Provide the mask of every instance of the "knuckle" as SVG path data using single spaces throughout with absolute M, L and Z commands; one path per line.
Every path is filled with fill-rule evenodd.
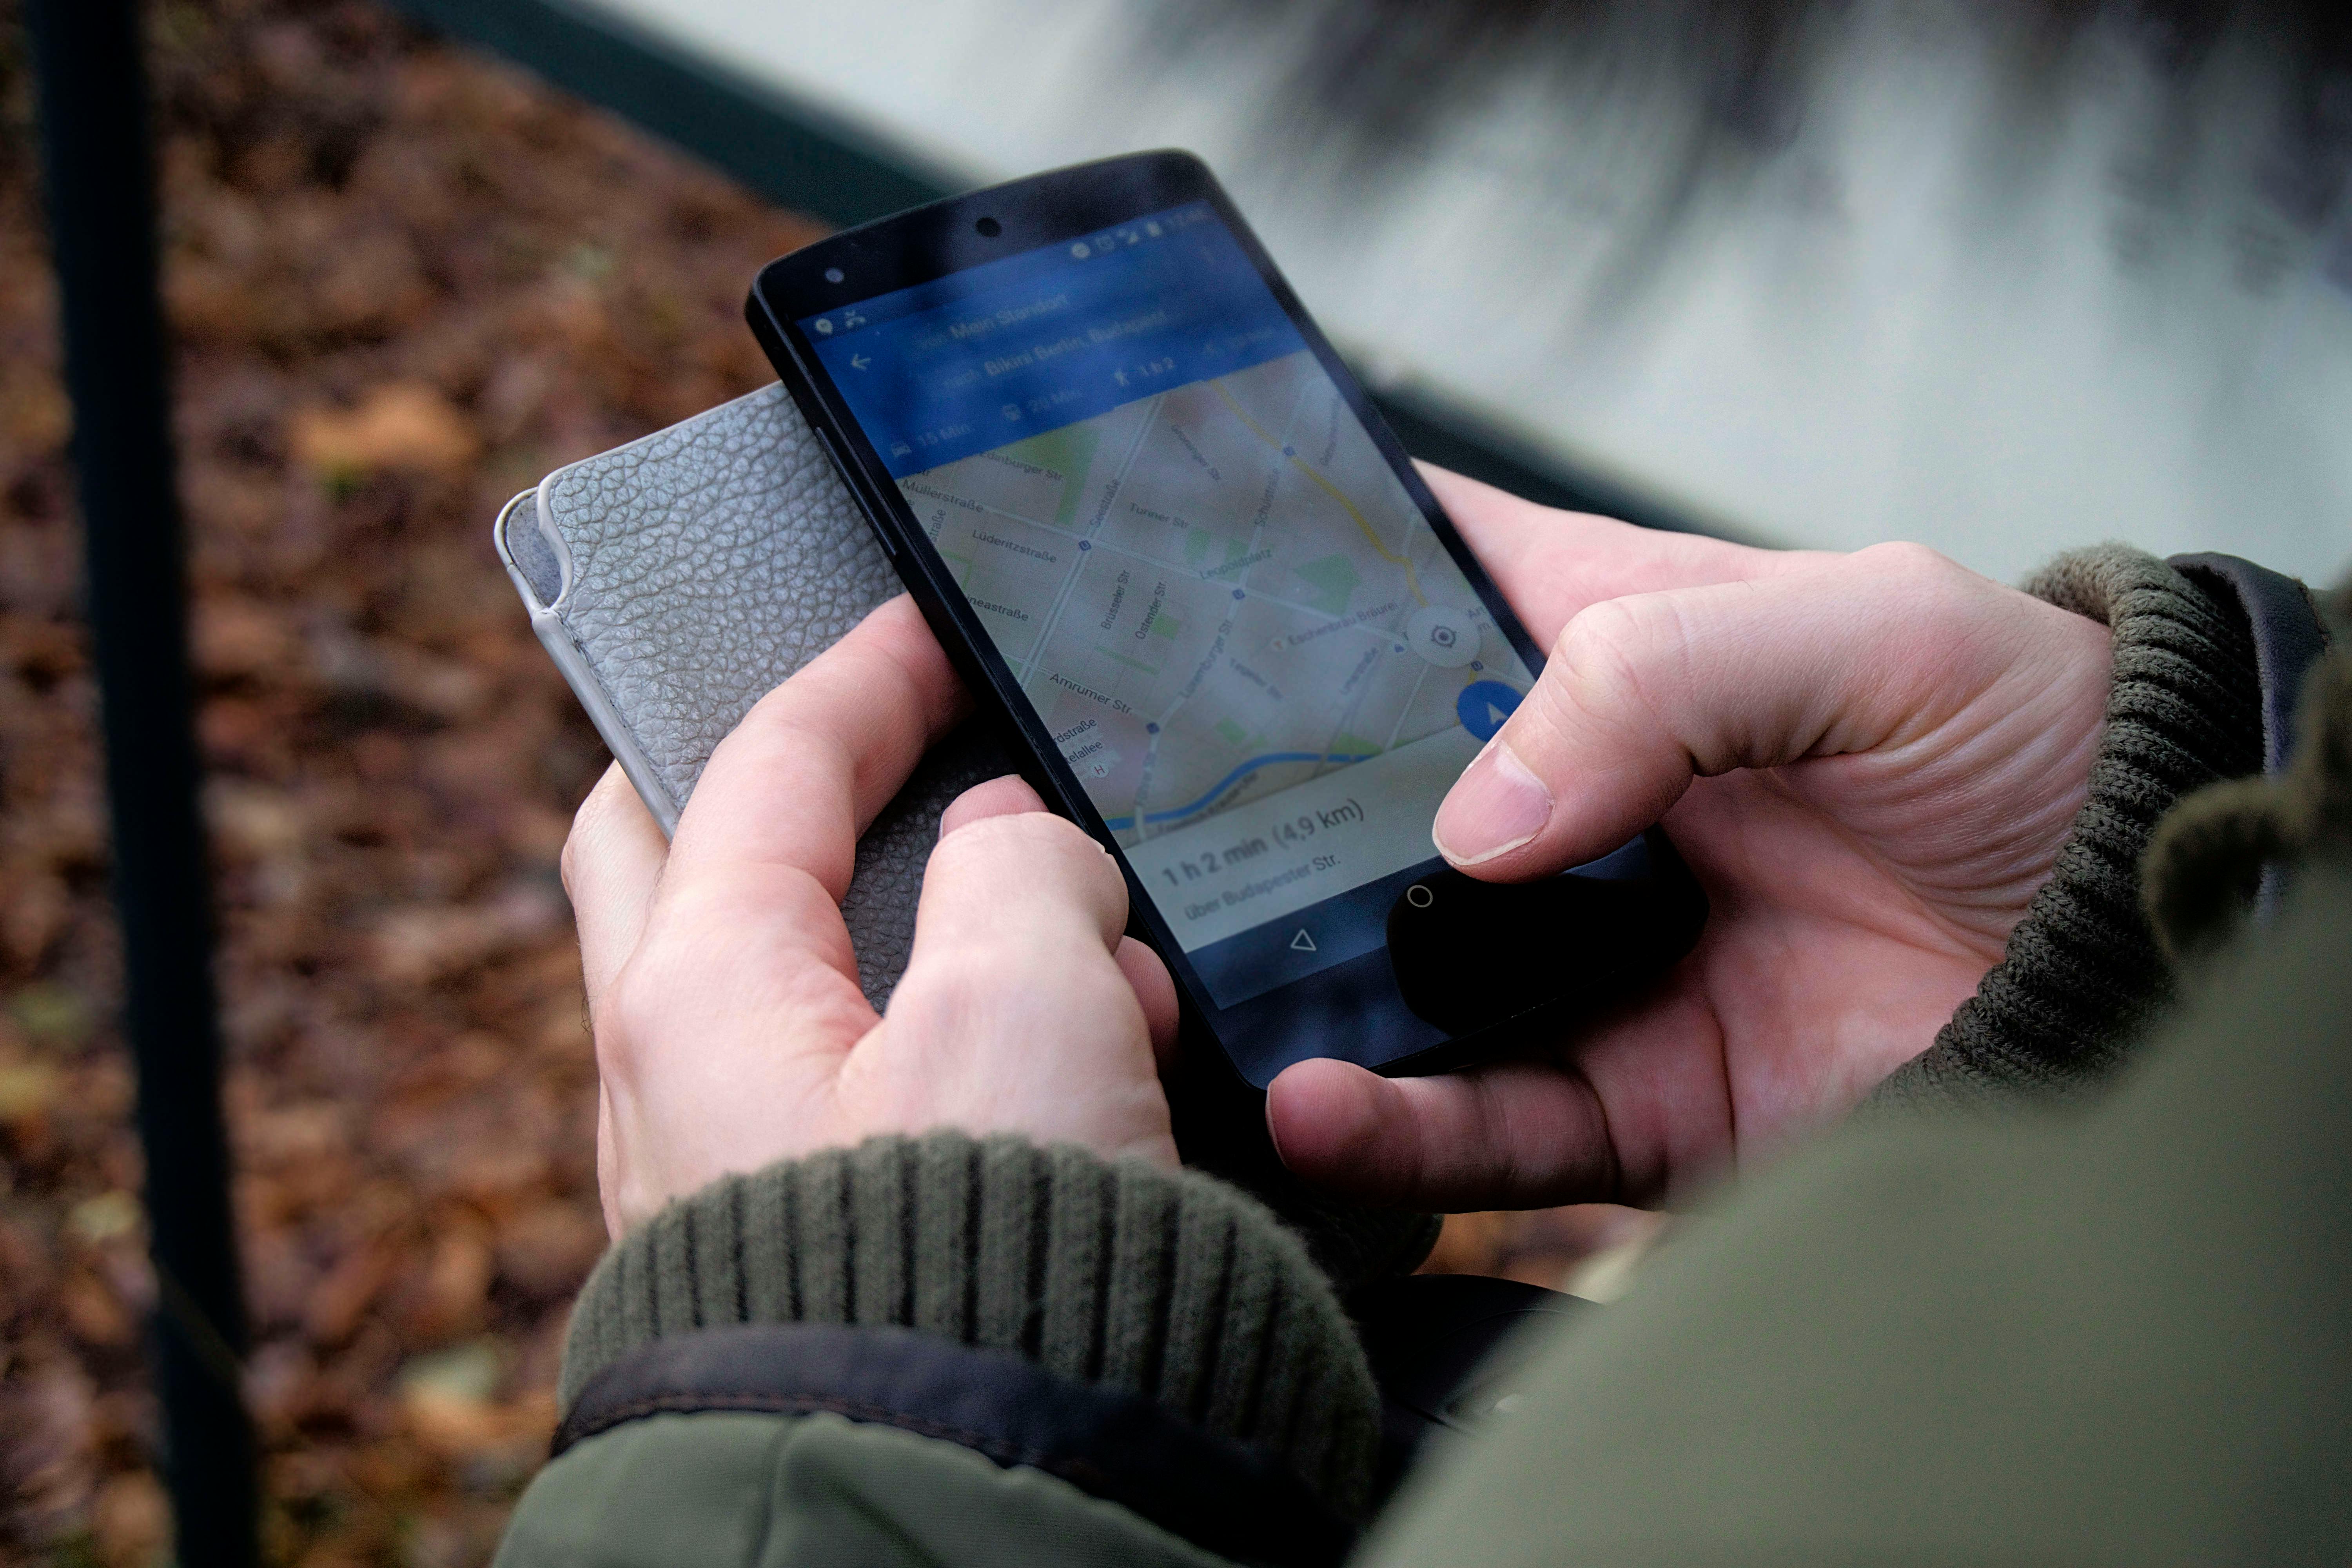
M 1601 601 L 1583 608 L 1563 627 L 1554 655 L 1578 671 L 1602 671 L 1623 667 L 1630 649 L 1646 632 L 1646 619 L 1634 599 L 1622 597 Z
M 1925 544 L 1896 542 L 1870 546 L 1848 558 L 1849 569 L 1856 575 L 1854 608 L 1861 612 L 1860 625 L 1872 626 L 1874 646 L 1904 668 L 1943 668 L 1980 643 L 1983 617 L 1989 605 L 1997 605 L 2011 593 Z
M 1022 951 L 1003 951 L 994 943 L 977 941 L 943 950 L 936 948 L 917 955 L 892 997 L 887 1015 L 898 1026 L 937 1042 L 967 1045 L 986 1037 L 1009 1012 L 1018 1012 L 1024 1002 L 1034 1001 L 1042 985 L 1033 971 L 1038 955 Z
M 591 1017 L 594 1055 L 600 1078 L 608 1082 L 628 1083 L 634 1076 L 636 1044 L 645 1035 L 640 1026 L 648 1012 L 647 983 L 642 963 L 632 961 L 616 973 L 595 1000 Z
M 850 749 L 834 715 L 812 708 L 801 700 L 804 693 L 792 693 L 786 701 L 785 688 L 780 688 L 750 713 L 728 741 L 740 740 L 761 755 L 793 756 L 815 768 L 839 770 L 850 762 Z
M 856 689 L 857 682 L 843 682 L 835 669 L 824 663 L 841 651 L 839 644 L 761 697 L 719 744 L 712 761 L 723 751 L 731 761 L 789 759 L 797 769 L 849 775 L 856 763 L 856 715 L 899 705 L 901 694 L 881 684 L 867 685 L 853 703 L 837 700 L 845 684 Z
M 989 816 L 966 825 L 941 840 L 932 852 L 933 866 L 960 865 L 969 860 L 998 861 L 1012 860 L 1042 868 L 1106 860 L 1094 840 L 1073 823 L 1040 810 Z
M 639 1080 L 650 1058 L 673 1047 L 689 1017 L 704 1020 L 731 1016 L 730 986 L 740 985 L 743 962 L 752 950 L 730 942 L 713 925 L 691 920 L 649 922 L 645 936 L 593 997 L 590 1019 L 598 1069 L 607 1081 L 627 1084 Z M 778 976 L 771 970 L 761 980 L 772 985 Z
M 911 984 L 910 999 L 919 1000 L 947 1017 L 968 1018 L 1006 986 L 1012 977 L 1000 956 L 976 944 L 964 944 L 947 951 L 927 953 L 919 967 L 910 966 L 908 978 Z
M 1041 811 L 986 817 L 956 829 L 932 849 L 927 877 L 938 879 L 944 888 L 977 884 L 1001 890 L 1005 906 L 1078 903 L 1096 920 L 1123 923 L 1127 914 L 1125 886 L 1111 858 L 1089 835 L 1071 822 Z
M 1915 542 L 1900 541 L 1873 544 L 1854 552 L 1849 559 L 1853 565 L 1873 577 L 1897 584 L 1944 584 L 1971 575 L 1955 561 L 1930 547 Z
M 957 820 L 956 831 L 987 818 L 1043 811 L 1042 801 L 1018 774 L 1009 773 L 983 781 L 961 792 L 950 805 L 947 816 Z
M 559 856 L 559 879 L 568 897 L 576 904 L 578 898 L 578 861 L 583 852 L 580 844 L 583 830 L 583 817 L 587 808 L 583 805 L 582 814 L 576 815 Z
M 1599 602 L 1578 614 L 1562 630 L 1553 658 L 1568 673 L 1553 698 L 1595 718 L 1650 708 L 1660 645 L 1680 642 L 1683 633 L 1663 595 L 1646 595 Z
M 584 873 L 584 861 L 593 852 L 593 846 L 609 809 L 610 773 L 590 791 L 573 815 L 569 831 L 559 856 L 559 876 L 568 896 L 576 898 L 579 880 Z

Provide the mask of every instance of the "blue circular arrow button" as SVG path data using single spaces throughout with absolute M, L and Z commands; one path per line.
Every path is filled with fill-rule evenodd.
M 1492 739 L 1521 701 L 1524 694 L 1501 681 L 1479 680 L 1466 684 L 1457 699 L 1457 714 L 1463 725 L 1482 743 Z

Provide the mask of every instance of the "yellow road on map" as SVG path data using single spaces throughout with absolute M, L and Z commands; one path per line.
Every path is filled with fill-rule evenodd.
M 1407 558 L 1394 553 L 1385 545 L 1359 508 L 1335 485 L 1313 467 L 1292 453 L 1285 453 L 1282 443 L 1264 429 L 1246 413 L 1219 380 L 1212 380 L 1210 384 L 1235 416 L 1256 436 L 1281 455 L 1341 505 L 1379 554 L 1386 560 L 1403 568 L 1408 587 L 1416 602 L 1425 606 L 1429 603 L 1418 582 L 1414 568 Z

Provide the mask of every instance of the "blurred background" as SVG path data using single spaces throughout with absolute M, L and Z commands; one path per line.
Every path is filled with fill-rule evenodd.
M 532 637 L 487 542 L 498 504 L 547 472 L 771 380 L 739 312 L 753 269 L 835 224 L 940 190 L 1097 153 L 1178 142 L 1207 154 L 1420 451 L 1639 516 L 1781 544 L 1921 538 L 1998 576 L 2095 538 L 2235 552 L 2322 580 L 2352 560 L 2352 24 L 2320 5 L 1441 0 L 635 0 L 589 10 L 567 0 L 168 0 L 147 6 L 181 450 L 230 1059 L 228 1088 L 273 1561 L 305 1564 L 481 1563 L 547 1440 L 564 1310 L 604 1241 L 593 1186 L 593 1072 L 556 852 L 604 752 Z M 151 1305 L 118 973 L 56 329 L 18 7 L 0 0 L 0 1562 L 150 1564 L 169 1550 L 140 1327 Z M 1587 1208 L 1454 1217 L 1433 1264 L 1612 1295 L 1657 1227 L 1643 1215 Z
M 1909 537 L 2009 580 L 2066 542 L 2119 535 L 2158 552 L 2228 548 L 2299 574 L 2327 577 L 2352 559 L 2352 448 L 2331 437 L 2352 414 L 2352 238 L 2339 195 L 2352 145 L 2352 10 L 2316 0 L 884 0 L 778 5 L 750 0 L 625 0 L 630 21 L 692 58 L 712 59 L 875 145 L 913 153 L 958 186 L 1154 143 L 1191 146 L 1220 171 L 1317 314 L 1381 390 L 1462 416 L 1542 467 L 1717 532 L 1843 548 Z

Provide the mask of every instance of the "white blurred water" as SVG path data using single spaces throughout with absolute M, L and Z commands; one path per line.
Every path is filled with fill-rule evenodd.
M 2092 31 L 2070 48 L 2054 103 L 2021 127 L 2015 86 L 1984 30 L 1954 5 L 1854 4 L 1816 58 L 1801 114 L 1764 146 L 1695 157 L 1698 121 L 1634 68 L 1504 72 L 1428 142 L 1367 174 L 1328 138 L 1281 130 L 1308 25 L 1166 50 L 1147 36 L 1181 13 L 1109 0 L 622 0 L 632 18 L 978 183 L 1138 147 L 1187 145 L 1220 171 L 1326 328 L 1382 382 L 1426 386 L 1538 448 L 1716 525 L 1761 541 L 1844 547 L 1907 537 L 2008 579 L 2063 546 L 2116 536 L 2159 552 L 2223 548 L 2321 581 L 2352 561 L 2352 204 L 2294 199 L 2341 172 L 2283 166 L 2271 63 L 2249 45 L 2225 45 L 2187 90 L 2120 39 Z

